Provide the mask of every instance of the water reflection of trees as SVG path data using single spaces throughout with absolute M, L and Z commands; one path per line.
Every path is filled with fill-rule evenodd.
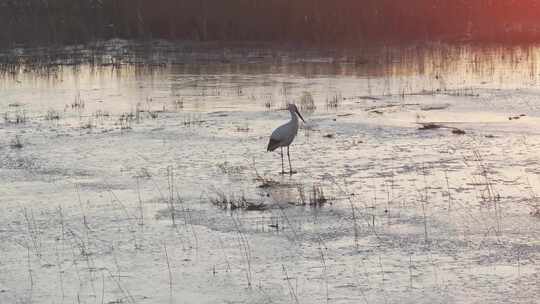
M 0 77 L 16 78 L 20 75 L 29 75 L 48 78 L 55 77 L 65 78 L 67 73 L 75 75 L 100 75 L 107 74 L 122 78 L 128 77 L 145 78 L 163 75 L 244 75 L 277 74 L 299 76 L 308 78 L 321 75 L 377 78 L 386 77 L 395 81 L 405 78 L 403 86 L 414 87 L 414 77 L 423 77 L 420 82 L 433 84 L 425 89 L 454 87 L 458 84 L 471 86 L 486 83 L 499 83 L 506 86 L 529 84 L 535 84 L 538 78 L 540 50 L 537 46 L 490 46 L 431 44 L 420 46 L 373 47 L 332 50 L 261 48 L 229 47 L 225 53 L 222 48 L 213 48 L 195 43 L 187 48 L 185 43 L 155 45 L 150 41 L 150 47 L 144 44 L 128 43 L 117 45 L 114 41 L 94 47 L 21 49 L 16 51 L 0 53 Z

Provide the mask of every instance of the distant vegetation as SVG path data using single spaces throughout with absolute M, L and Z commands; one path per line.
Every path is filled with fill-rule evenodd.
M 121 38 L 135 39 L 146 38 L 159 38 L 179 40 L 210 41 L 251 41 L 278 42 L 323 45 L 359 45 L 374 42 L 430 41 L 434 40 L 453 41 L 540 41 L 540 0 L 409 0 L 405 1 L 387 0 L 0 0 L 0 46 L 51 44 L 82 43 L 98 39 Z

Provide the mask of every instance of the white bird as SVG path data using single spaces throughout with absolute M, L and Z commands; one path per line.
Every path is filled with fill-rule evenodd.
M 287 147 L 287 154 L 289 162 L 290 174 L 293 174 L 290 158 L 289 149 L 290 144 L 292 143 L 297 134 L 299 126 L 298 117 L 305 123 L 305 121 L 299 111 L 295 104 L 289 104 L 288 109 L 291 115 L 291 120 L 287 123 L 282 125 L 273 131 L 268 144 L 267 151 L 273 151 L 279 147 L 281 150 L 282 170 L 282 174 L 284 174 L 283 151 L 283 147 Z

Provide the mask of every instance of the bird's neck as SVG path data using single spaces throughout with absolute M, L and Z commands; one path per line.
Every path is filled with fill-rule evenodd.
M 296 122 L 298 122 L 298 117 L 294 111 L 292 110 L 290 110 L 291 117 L 291 121 Z

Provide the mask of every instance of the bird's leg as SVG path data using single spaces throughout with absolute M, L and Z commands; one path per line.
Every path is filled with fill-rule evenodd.
M 284 171 L 284 166 L 283 151 L 283 147 L 280 147 L 281 151 L 282 168 L 282 174 L 286 173 Z
M 290 175 L 294 174 L 293 173 L 291 163 L 289 150 L 289 146 L 287 146 L 287 153 L 290 169 Z

